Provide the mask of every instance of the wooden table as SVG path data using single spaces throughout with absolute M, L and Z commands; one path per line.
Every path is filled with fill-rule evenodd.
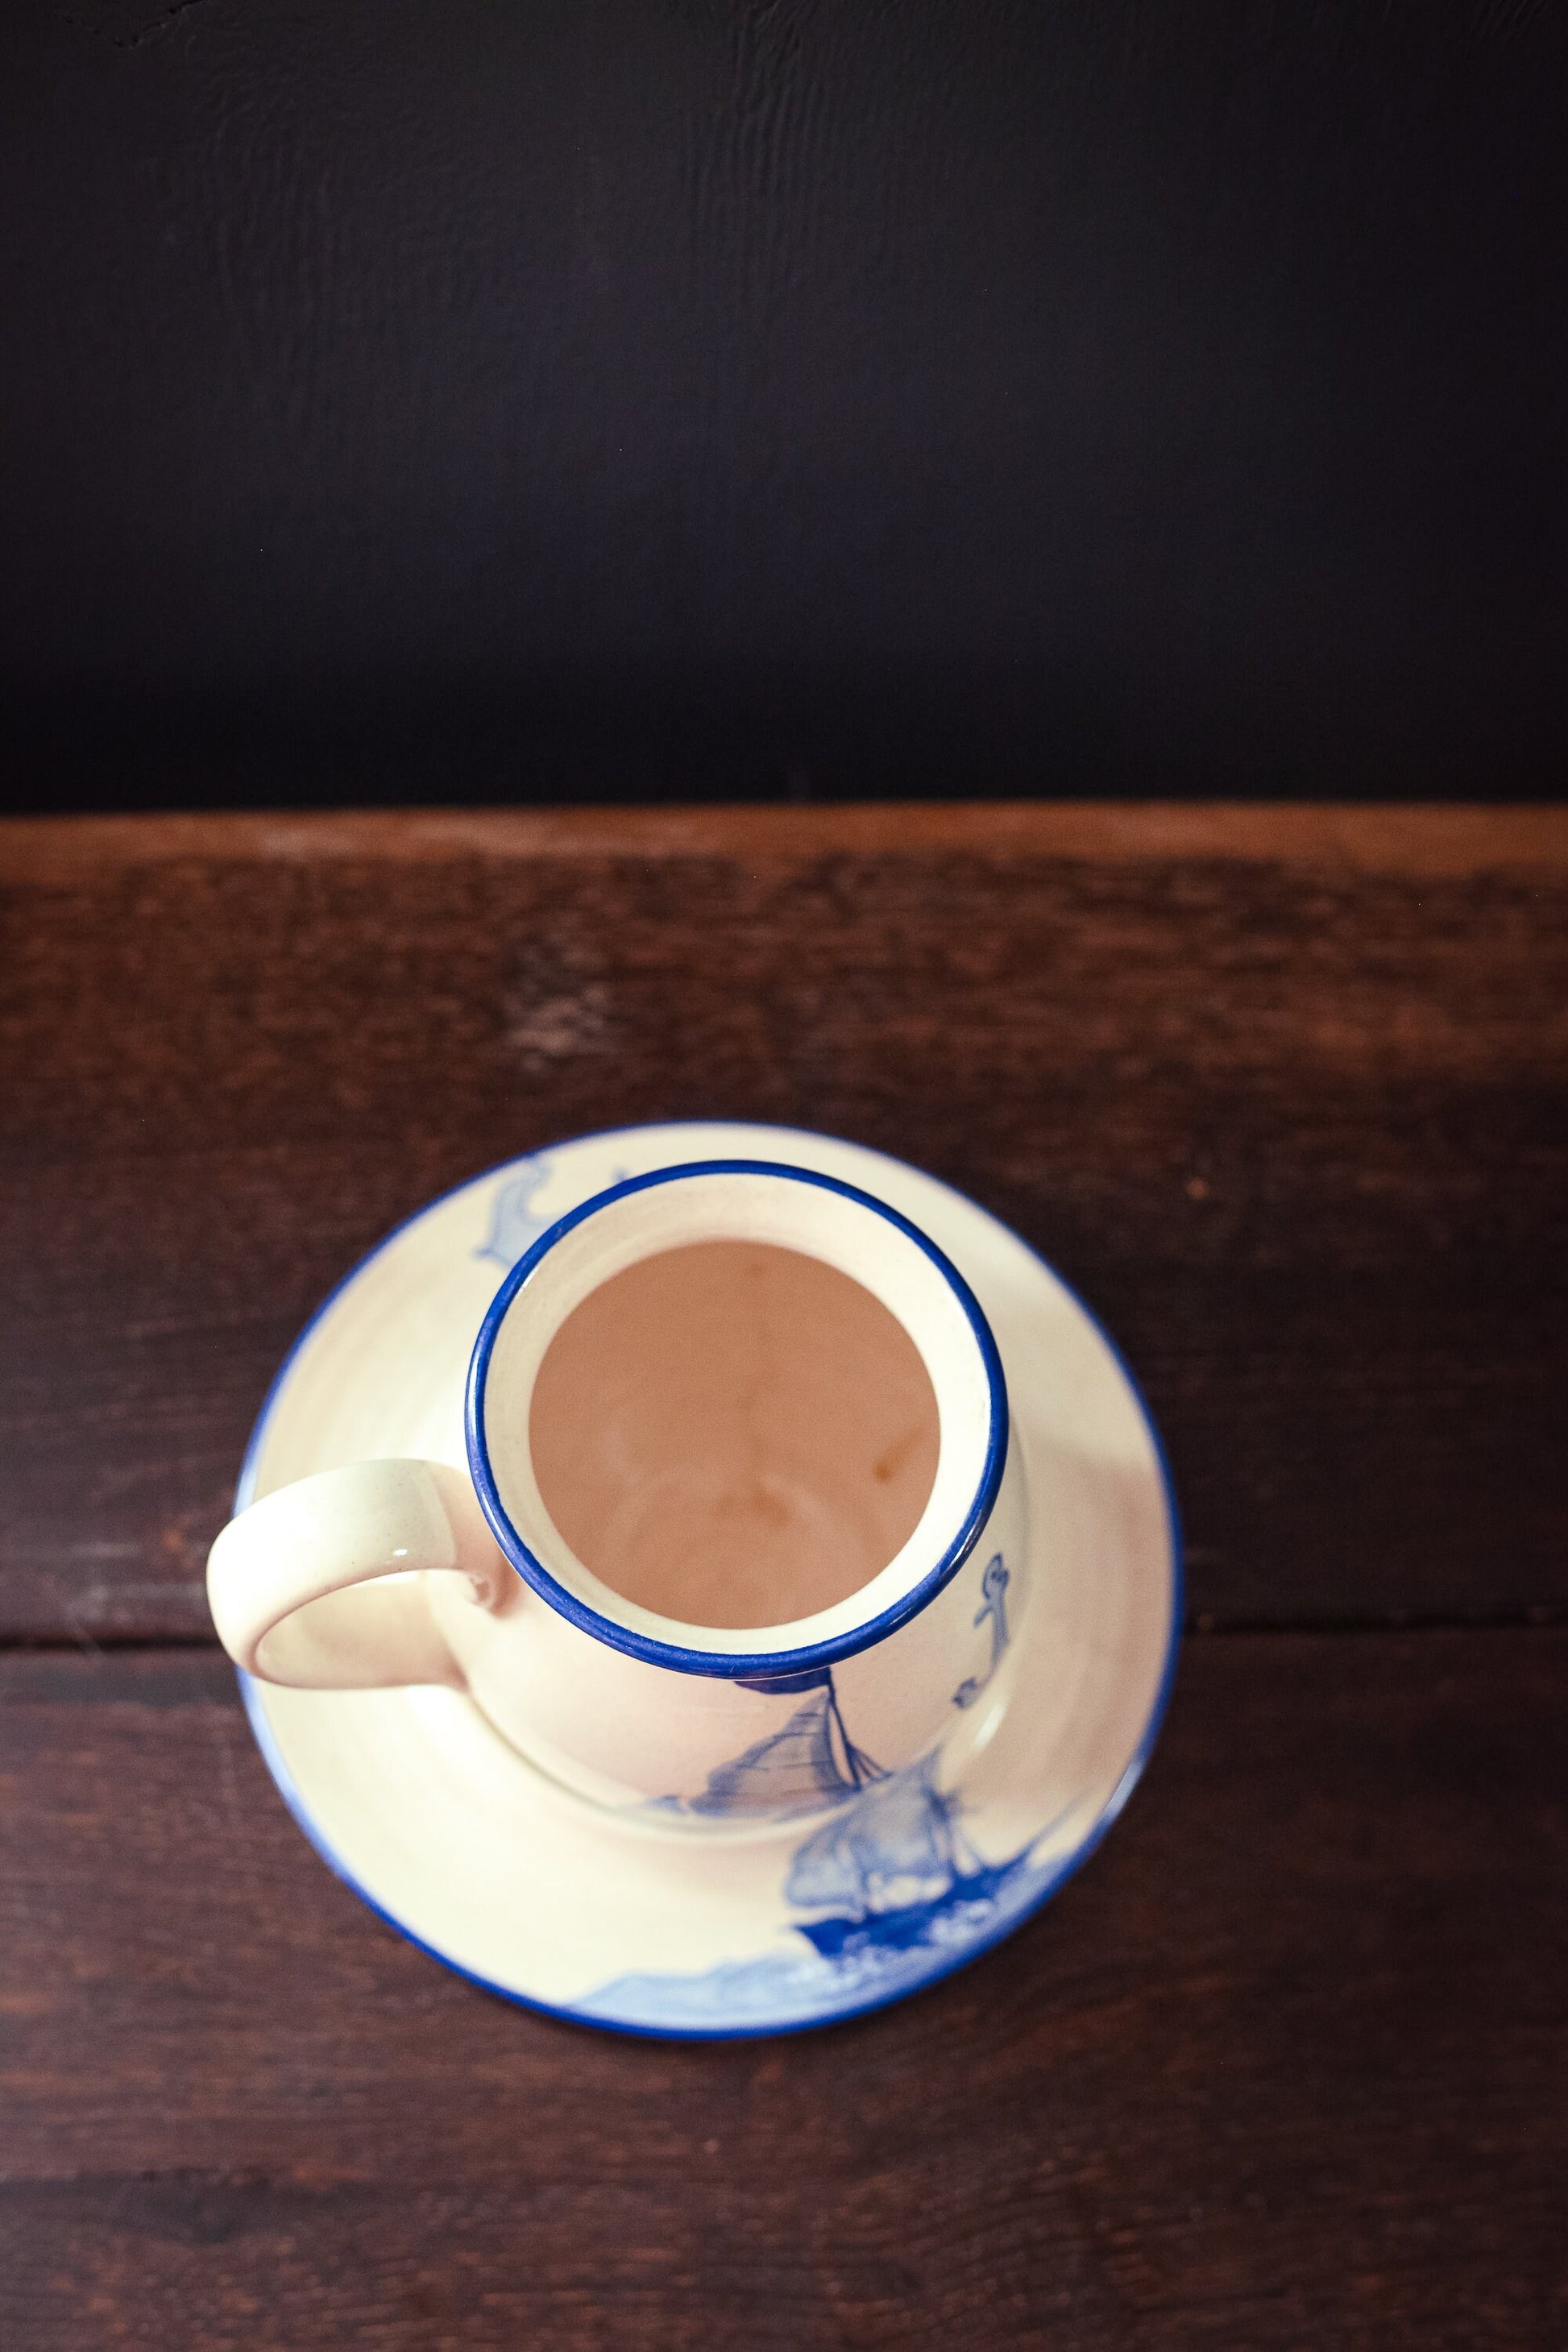
M 1568 821 L 1547 810 L 931 808 L 30 822 L 0 830 L 1 1341 L 0 2343 L 29 2347 L 1554 2347 L 1568 2345 L 1568 1688 L 1564 1297 L 1568 1249 Z M 276 1800 L 206 1627 L 201 1569 L 269 1373 L 322 1291 L 398 1217 L 485 1165 L 574 1131 L 702 1113 L 810 1123 L 918 1160 L 1015 1223 L 1101 1311 L 1131 1356 L 1169 1442 L 1187 1524 L 1190 1626 L 1170 1722 L 1142 1790 L 1092 1864 L 1006 1946 L 919 2000 L 859 2023 L 785 2042 L 691 2046 L 627 2042 L 505 2008 L 402 1943 L 323 1871 Z

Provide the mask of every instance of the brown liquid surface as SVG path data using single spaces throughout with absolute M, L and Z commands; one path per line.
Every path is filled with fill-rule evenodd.
M 934 1391 L 913 1342 L 890 1312 L 858 1282 L 818 1260 L 776 1245 L 716 1240 L 669 1249 L 613 1276 L 569 1315 L 546 1350 L 531 1400 L 529 1440 L 545 1507 L 577 1557 L 616 1592 L 658 1613 L 705 1627 L 745 1628 L 789 1621 L 844 1600 L 883 1569 L 914 1530 L 934 1484 L 940 1431 Z

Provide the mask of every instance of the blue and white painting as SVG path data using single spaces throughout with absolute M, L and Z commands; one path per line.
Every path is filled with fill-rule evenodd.
M 850 1738 L 844 1720 L 831 1667 L 742 1681 L 741 1686 L 775 1696 L 795 1696 L 800 1701 L 784 1724 L 710 1773 L 703 1791 L 689 1797 L 669 1796 L 655 1800 L 647 1810 L 683 1818 L 791 1818 L 850 1800 L 893 1778 Z M 1000 1551 L 987 1563 L 981 1579 L 982 1604 L 973 1620 L 975 1627 L 991 1626 L 991 1655 L 984 1672 L 966 1678 L 952 1695 L 953 1706 L 967 1709 L 989 1683 L 1010 1640 L 1005 1608 L 1009 1574 Z
M 991 1656 L 982 1675 L 966 1678 L 953 1694 L 953 1705 L 964 1709 L 972 1706 L 993 1677 L 1010 1640 L 1005 1597 L 1011 1579 L 1000 1551 L 989 1560 L 982 1575 L 982 1603 L 973 1621 L 976 1629 L 989 1622 L 991 1636 Z
M 474 1254 L 479 1257 L 495 1259 L 509 1270 L 555 1221 L 559 1212 L 541 1214 L 535 1208 L 537 1198 L 547 1185 L 552 1172 L 552 1156 L 542 1153 L 520 1163 L 519 1171 L 500 1188 L 494 1202 L 489 1234 Z
M 963 1833 L 962 1797 L 937 1786 L 935 1751 L 901 1770 L 885 1770 L 848 1737 L 829 1668 L 762 1685 L 803 1699 L 783 1727 L 713 1773 L 697 1798 L 661 1800 L 660 1810 L 694 1816 L 774 1816 L 837 1807 L 793 1853 L 782 1888 L 798 1945 L 695 1974 L 628 1973 L 600 1988 L 579 2006 L 586 2015 L 670 2029 L 763 2030 L 809 2022 L 891 2000 L 998 1937 L 1043 1897 L 1065 1864 L 1034 1859 L 1054 1823 L 1003 1863 L 987 1862 Z M 998 1554 L 982 1579 L 986 1603 L 974 1622 L 993 1623 L 994 1646 L 987 1681 L 1008 1639 L 1001 1601 L 1007 1577 Z
M 879 1766 L 849 1738 L 842 1717 L 831 1668 L 742 1683 L 742 1687 L 801 1700 L 783 1726 L 710 1773 L 703 1790 L 694 1797 L 657 1799 L 647 1810 L 689 1818 L 786 1818 L 818 1811 L 887 1777 Z
M 1035 1860 L 1042 1835 L 1002 1864 L 986 1863 L 963 1836 L 961 1799 L 937 1787 L 932 1756 L 900 1772 L 882 1774 L 805 1841 L 793 1856 L 782 1892 L 795 1911 L 798 1945 L 693 1974 L 628 1972 L 574 2005 L 584 2015 L 655 2028 L 734 2031 L 777 2030 L 852 2012 L 911 1990 L 995 1939 L 1036 1906 L 1065 1866 L 1060 1859 Z

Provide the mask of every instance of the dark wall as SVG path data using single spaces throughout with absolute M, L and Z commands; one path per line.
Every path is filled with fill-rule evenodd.
M 1568 526 L 1562 401 L 1568 326 L 1568 13 L 1527 0 L 14 0 L 0 26 L 0 307 L 6 423 L 0 455 L 0 751 L 16 803 L 903 792 L 1535 794 L 1556 790 L 1568 765 Z

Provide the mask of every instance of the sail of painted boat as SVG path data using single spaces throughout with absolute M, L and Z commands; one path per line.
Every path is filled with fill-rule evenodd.
M 855 1803 L 807 1840 L 796 1854 L 786 1887 L 789 1901 L 806 1908 L 838 1907 L 858 1919 L 907 1906 L 913 1898 L 926 1899 L 945 1893 L 968 1875 L 966 1865 L 974 1862 L 955 1827 L 956 1801 L 934 1787 L 934 1758 L 911 1770 L 882 1777 L 861 1791 Z
M 689 1811 L 704 1814 L 763 1813 L 776 1816 L 814 1810 L 857 1793 L 884 1777 L 879 1767 L 847 1738 L 829 1678 L 808 1695 L 783 1727 L 710 1774 L 704 1792 L 689 1801 Z

